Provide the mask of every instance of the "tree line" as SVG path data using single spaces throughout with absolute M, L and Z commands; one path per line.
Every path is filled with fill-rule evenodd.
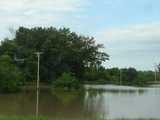
M 55 83 L 55 81 L 60 81 L 60 77 L 63 81 L 57 83 L 62 83 L 66 80 L 65 76 L 69 79 L 74 79 L 71 81 L 78 81 L 81 83 L 113 83 L 118 84 L 119 80 L 120 69 L 117 68 L 107 69 L 102 66 L 102 63 L 109 59 L 109 55 L 101 50 L 104 46 L 101 44 L 97 44 L 95 39 L 93 37 L 83 36 L 71 31 L 67 28 L 63 28 L 57 29 L 53 27 L 46 28 L 38 27 L 30 28 L 20 27 L 16 30 L 14 39 L 9 39 L 7 38 L 1 41 L 0 48 L 0 91 L 14 91 L 18 89 L 20 85 L 24 85 L 28 82 L 32 82 L 36 80 L 36 76 L 37 68 L 36 70 L 37 63 L 37 59 L 34 53 L 38 51 L 43 52 L 41 56 L 40 69 L 41 81 L 47 83 Z M 146 81 L 152 81 L 154 75 L 152 71 L 138 71 L 133 68 L 128 68 L 122 69 L 122 73 L 121 77 L 122 83 L 129 84 L 135 83 L 133 84 L 143 83 Z M 160 70 L 160 65 L 158 66 L 159 70 Z
M 157 71 L 155 77 L 155 71 L 142 71 L 136 70 L 136 69 L 131 67 L 127 68 L 106 68 L 102 67 L 98 69 L 94 68 L 90 68 L 85 72 L 84 76 L 86 77 L 83 77 L 87 80 L 86 83 L 107 84 L 127 85 L 142 86 L 144 86 L 149 85 L 149 84 L 154 82 L 156 76 L 156 81 L 160 81 L 160 71 Z
M 20 27 L 16 32 L 15 37 L 12 39 L 6 39 L 1 42 L 0 49 L 0 57 L 7 59 L 9 59 L 8 65 L 10 68 L 10 64 L 11 64 L 18 69 L 16 70 L 19 71 L 23 74 L 24 81 L 28 82 L 36 80 L 36 74 L 37 70 L 36 67 L 37 63 L 37 59 L 34 53 L 38 51 L 43 52 L 43 54 L 41 57 L 40 69 L 41 77 L 41 81 L 48 83 L 49 83 L 55 80 L 64 73 L 72 73 L 76 78 L 81 79 L 82 79 L 84 73 L 86 68 L 88 68 L 92 66 L 97 66 L 95 67 L 101 66 L 102 62 L 103 62 L 108 59 L 109 59 L 109 55 L 99 50 L 100 48 L 104 48 L 102 44 L 97 44 L 95 43 L 95 39 L 92 37 L 88 37 L 69 31 L 71 30 L 67 28 L 63 28 L 57 29 L 52 27 L 48 28 L 37 27 L 29 29 L 30 28 Z M 16 59 L 24 59 L 24 61 L 16 61 Z M 7 75 L 5 76 L 7 77 L 11 76 L 8 71 Z M 4 78 L 1 77 L 2 82 Z M 13 81 L 15 80 L 10 80 Z

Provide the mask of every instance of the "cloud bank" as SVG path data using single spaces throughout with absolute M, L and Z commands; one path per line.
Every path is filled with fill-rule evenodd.
M 115 66 L 119 66 L 123 67 L 128 66 L 134 66 L 140 69 L 151 69 L 153 68 L 153 64 L 160 61 L 159 50 L 160 52 L 160 24 L 141 24 L 137 25 L 120 28 L 114 28 L 105 30 L 102 35 L 104 37 L 100 38 L 103 40 L 101 42 L 106 45 L 108 49 L 105 50 L 108 51 L 111 56 L 111 64 Z
M 5 31 L 3 33 L 1 32 L 0 34 L 0 38 L 2 39 L 7 36 L 8 36 L 8 33 L 6 32 L 9 27 L 17 28 L 19 26 L 25 26 L 29 27 L 38 26 L 54 26 L 58 25 L 62 26 L 68 21 L 64 21 L 66 20 L 66 17 L 71 16 L 71 15 L 76 13 L 76 15 L 83 11 L 84 11 L 88 4 L 87 0 L 13 0 L 0 0 L 0 22 L 1 26 L 0 27 L 0 31 L 1 31 Z
M 104 37 L 110 41 L 115 42 L 120 42 L 118 41 L 125 42 L 143 42 L 141 43 L 156 42 L 156 41 L 159 42 L 160 40 L 160 24 L 153 24 L 141 25 L 141 24 L 139 25 L 131 26 L 123 28 L 117 28 L 107 29 L 104 33 L 103 31 L 103 35 L 106 36 Z

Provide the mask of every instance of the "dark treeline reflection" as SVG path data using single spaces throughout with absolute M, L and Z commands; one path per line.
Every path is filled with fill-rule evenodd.
M 124 95 L 130 94 L 128 95 L 134 94 L 135 96 L 135 94 L 139 95 L 142 94 L 148 90 L 139 89 L 137 90 L 125 90 L 111 89 L 106 90 L 104 89 L 94 90 L 96 89 L 89 89 L 88 92 L 92 95 L 90 96 L 94 95 L 98 96 L 96 95 L 102 95 L 102 94 L 107 92 L 108 93 L 117 94 L 121 95 L 126 94 Z

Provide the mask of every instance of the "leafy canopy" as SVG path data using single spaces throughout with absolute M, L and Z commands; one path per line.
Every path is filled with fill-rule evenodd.
M 10 92 L 14 92 L 20 89 L 21 84 L 23 83 L 24 79 L 23 75 L 19 70 L 12 62 L 11 58 L 7 55 L 2 55 L 4 56 L 0 56 L 0 91 L 3 92 L 1 91 Z
M 41 57 L 40 69 L 41 75 L 41 79 L 44 81 L 51 81 L 55 79 L 63 73 L 65 72 L 69 72 L 74 73 L 76 77 L 81 78 L 83 75 L 86 68 L 93 66 L 101 66 L 102 62 L 103 62 L 109 58 L 108 54 L 105 53 L 100 51 L 100 48 L 103 48 L 103 45 L 95 43 L 95 39 L 92 37 L 88 37 L 76 34 L 75 32 L 71 32 L 68 28 L 64 28 L 58 29 L 52 27 L 48 28 L 44 28 L 40 27 L 31 28 L 20 27 L 16 32 L 15 38 L 11 40 L 7 40 L 7 39 L 2 42 L 0 48 L 0 55 L 4 55 L 5 54 L 9 55 L 13 60 L 15 56 L 19 58 L 24 58 L 25 60 L 24 64 L 16 63 L 19 68 L 23 71 L 27 80 L 35 80 L 36 78 L 36 70 L 37 60 L 35 56 L 34 52 L 39 51 L 43 52 L 43 55 Z

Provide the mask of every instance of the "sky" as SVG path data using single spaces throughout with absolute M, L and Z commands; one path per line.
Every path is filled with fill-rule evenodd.
M 71 30 L 83 35 L 89 36 L 93 36 L 97 43 L 104 44 L 104 51 L 110 55 L 110 60 L 103 63 L 106 68 L 111 67 L 134 67 L 139 70 L 154 70 L 154 66 L 160 61 L 160 9 L 160 0 L 13 0 L 0 0 L 0 41 L 7 37 L 11 37 L 12 30 L 16 30 L 19 26 L 23 26 L 31 28 L 37 26 L 49 27 L 51 26 L 59 28 L 62 27 L 69 27 Z

